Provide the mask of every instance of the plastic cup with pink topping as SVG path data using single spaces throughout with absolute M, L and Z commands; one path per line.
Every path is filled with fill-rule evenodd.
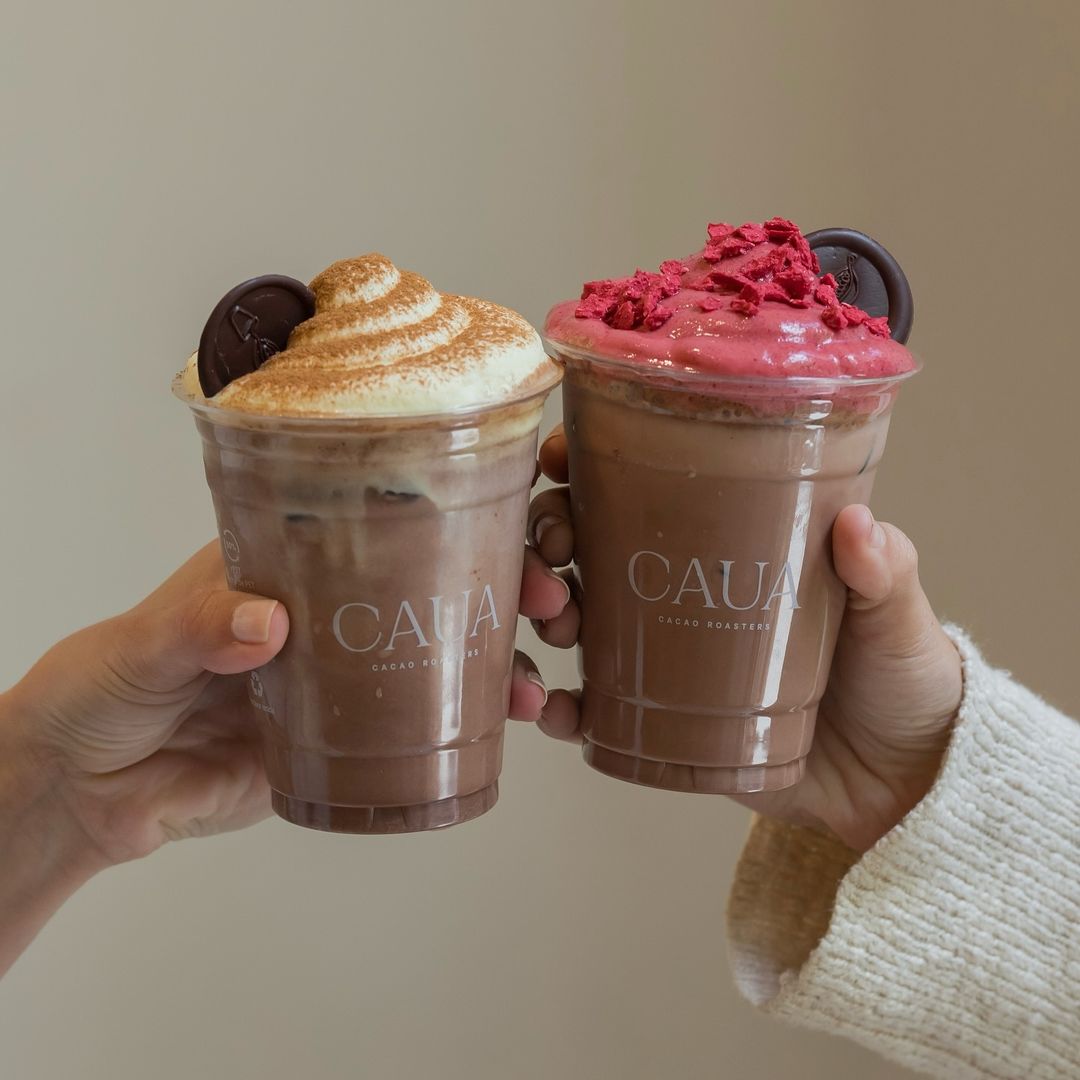
M 638 784 L 681 791 L 727 794 L 782 789 L 802 778 L 847 596 L 831 562 L 831 529 L 841 508 L 869 500 L 899 386 L 918 369 L 912 354 L 889 337 L 886 322 L 840 300 L 833 277 L 818 278 L 818 263 L 795 225 L 775 218 L 761 225 L 711 226 L 707 248 L 688 260 L 670 260 L 658 274 L 587 284 L 582 301 L 558 304 L 547 317 L 546 334 L 552 352 L 565 368 L 563 392 L 577 571 L 582 585 L 582 723 L 585 761 L 602 773 Z

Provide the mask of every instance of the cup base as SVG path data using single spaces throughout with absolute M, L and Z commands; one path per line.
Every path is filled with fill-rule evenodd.
M 731 767 L 712 767 L 660 761 L 624 754 L 587 741 L 583 745 L 583 759 L 593 769 L 608 776 L 638 785 L 680 792 L 729 795 L 778 790 L 792 786 L 802 779 L 805 771 L 805 758 L 770 766 L 762 765 Z
M 277 815 L 296 825 L 320 831 L 355 834 L 391 834 L 428 831 L 450 827 L 477 818 L 492 808 L 498 800 L 498 781 L 467 795 L 455 796 L 432 802 L 406 806 L 349 806 L 308 802 L 276 791 L 272 791 L 272 806 Z

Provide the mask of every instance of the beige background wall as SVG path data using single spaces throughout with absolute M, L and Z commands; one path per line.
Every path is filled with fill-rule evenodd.
M 915 346 L 927 370 L 904 394 L 875 504 L 919 542 L 927 585 L 942 612 L 971 626 L 993 656 L 1068 710 L 1080 712 L 1075 430 L 1080 387 L 1075 219 L 1078 20 L 1070 3 L 913 0 L 903 3 L 344 2 L 8 4 L 3 37 L 3 376 L 1 385 L 0 686 L 14 680 L 55 637 L 135 600 L 212 533 L 194 431 L 167 388 L 218 295 L 240 279 L 268 270 L 309 277 L 332 259 L 378 248 L 451 290 L 490 296 L 541 320 L 548 305 L 591 277 L 649 265 L 700 245 L 706 220 L 789 215 L 807 226 L 854 225 L 880 236 L 903 262 L 917 291 Z M 272 820 L 245 834 L 181 845 L 98 878 L 65 909 L 0 987 L 0 1076 L 14 1080 L 181 1080 L 209 1078 L 665 1078 L 710 1076 L 901 1077 L 860 1048 L 778 1027 L 742 1005 L 729 985 L 721 936 L 723 900 L 747 818 L 725 802 L 631 789 L 589 774 L 571 750 L 518 727 L 510 735 L 501 805 L 485 819 L 445 834 L 371 840 L 308 834 Z M 543 654 L 553 682 L 575 677 L 569 657 Z

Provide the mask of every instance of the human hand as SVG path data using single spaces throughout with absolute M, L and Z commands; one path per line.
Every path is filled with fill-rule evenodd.
M 961 698 L 962 678 L 959 654 L 935 617 L 918 579 L 916 550 L 907 537 L 894 526 L 876 523 L 866 506 L 849 506 L 838 517 L 833 530 L 833 555 L 837 572 L 848 588 L 847 606 L 826 691 L 818 713 L 816 734 L 802 782 L 785 790 L 734 796 L 736 801 L 766 815 L 828 831 L 855 850 L 865 851 L 902 819 L 928 791 L 936 775 Z M 568 488 L 546 490 L 534 499 L 529 517 L 531 541 L 544 560 L 553 567 L 567 566 L 574 555 Z M 581 742 L 578 694 L 558 689 L 549 695 L 539 726 L 553 737 Z M 575 645 L 581 618 L 576 596 L 557 617 L 537 626 L 539 637 L 549 644 L 565 648 Z M 566 437 L 559 428 L 540 448 L 541 469 L 558 484 L 568 481 Z
M 84 629 L 54 646 L 19 683 L 0 698 L 0 735 L 26 769 L 49 778 L 50 797 L 63 803 L 64 816 L 108 864 L 144 856 L 170 839 L 213 834 L 252 824 L 270 813 L 269 792 L 248 700 L 245 673 L 269 661 L 283 647 L 288 631 L 287 611 L 278 602 L 228 590 L 217 542 L 207 545 L 153 593 L 129 612 Z M 567 588 L 532 550 L 526 556 L 521 598 L 523 613 L 536 619 L 553 615 L 566 604 Z M 547 694 L 529 658 L 517 654 L 512 681 L 510 715 L 516 719 L 537 720 Z
M 3 699 L 2 723 L 15 728 L 16 744 L 33 767 L 51 777 L 50 787 L 72 821 L 108 864 L 143 856 L 170 839 L 215 833 L 253 823 L 268 811 L 268 793 L 249 712 L 244 673 L 269 661 L 283 646 L 288 632 L 288 617 L 281 603 L 227 590 L 219 547 L 209 543 L 147 598 L 127 612 L 77 632 L 54 646 Z

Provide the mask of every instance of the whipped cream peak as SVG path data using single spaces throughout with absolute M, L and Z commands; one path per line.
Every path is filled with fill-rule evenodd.
M 399 268 L 382 254 L 373 253 L 333 263 L 310 283 L 317 302 L 315 315 L 293 329 L 286 347 L 256 370 L 227 385 L 209 401 L 227 409 L 282 416 L 425 415 L 509 403 L 549 389 L 558 381 L 559 369 L 545 354 L 540 337 L 523 316 L 489 301 L 440 293 L 421 275 Z M 184 388 L 196 399 L 202 397 L 191 360 L 183 375 Z
M 336 262 L 314 278 L 309 284 L 319 302 L 337 305 L 350 302 L 370 302 L 384 296 L 396 287 L 401 279 L 401 273 L 392 261 L 379 253 L 371 253 L 359 257 Z

